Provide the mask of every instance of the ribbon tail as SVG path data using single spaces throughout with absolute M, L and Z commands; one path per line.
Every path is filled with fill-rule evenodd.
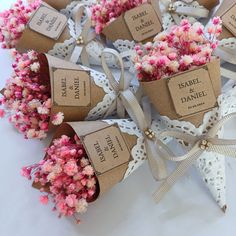
M 208 150 L 219 154 L 220 154 L 224 156 L 233 157 L 231 158 L 236 158 L 236 149 L 231 147 L 229 147 L 222 145 L 214 145 Z
M 89 59 L 87 52 L 86 46 L 85 45 L 82 49 L 81 56 L 81 60 L 82 64 L 89 67 L 90 66 Z
M 179 25 L 181 21 L 181 19 L 178 14 L 174 13 L 171 14 L 171 15 L 177 25 Z
M 168 175 L 166 164 L 165 160 L 162 157 L 162 153 L 158 149 L 156 145 L 153 145 L 153 142 L 149 140 L 146 140 L 147 143 L 146 148 L 147 154 L 147 158 L 153 177 L 158 181 L 165 179 Z
M 83 48 L 79 46 L 75 46 L 75 47 L 71 56 L 70 59 L 71 62 L 77 64 L 80 58 Z
M 156 192 L 154 192 L 153 197 L 155 202 L 158 203 L 161 201 L 161 200 L 165 195 L 174 185 L 178 180 L 180 178 L 185 175 L 188 169 L 193 165 L 194 161 L 198 159 L 203 152 L 203 151 L 196 147 L 197 149 L 196 151 L 195 148 L 192 150 L 192 155 L 190 152 L 190 157 L 180 163 L 170 176 L 165 180 L 164 181 Z
M 117 101 L 117 114 L 119 118 L 125 118 L 125 109 L 122 103 L 122 102 L 118 96 Z

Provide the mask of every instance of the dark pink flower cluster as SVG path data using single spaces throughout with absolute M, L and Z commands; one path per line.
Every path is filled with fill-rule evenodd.
M 221 21 L 219 17 L 215 17 L 208 26 L 204 28 L 199 22 L 192 24 L 187 20 L 183 20 L 179 26 L 174 26 L 168 31 L 161 32 L 155 37 L 153 42 L 149 42 L 144 45 L 137 45 L 135 48 L 136 54 L 134 58 L 135 67 L 138 73 L 139 80 L 144 81 L 158 80 L 170 76 L 179 72 L 188 70 L 192 68 L 206 64 L 212 60 L 214 50 L 218 45 L 218 38 L 222 31 Z
M 59 125 L 63 122 L 64 116 L 61 112 L 51 117 L 51 92 L 50 83 L 47 60 L 43 54 L 39 54 L 33 51 L 23 54 L 18 53 L 15 49 L 13 53 L 15 59 L 13 66 L 14 71 L 11 77 L 7 82 L 3 92 L 4 97 L 0 99 L 0 106 L 3 105 L 5 110 L 0 109 L 0 117 L 2 117 L 8 113 L 9 119 L 19 131 L 25 135 L 25 138 L 34 138 L 41 139 L 45 138 L 48 131 L 50 119 L 53 125 Z
M 92 15 L 92 22 L 95 28 L 96 33 L 99 34 L 102 32 L 103 28 L 107 26 L 109 23 L 113 21 L 125 12 L 147 2 L 147 0 L 101 0 L 99 3 L 91 7 Z
M 42 204 L 47 204 L 50 197 L 55 205 L 53 210 L 57 210 L 59 213 L 59 217 L 64 216 L 74 216 L 77 222 L 81 221 L 77 219 L 76 214 L 81 213 L 85 213 L 88 207 L 88 203 L 96 199 L 98 187 L 97 186 L 97 179 L 95 175 L 94 170 L 90 163 L 84 148 L 76 134 L 73 139 L 64 135 L 60 138 L 54 140 L 52 145 L 48 148 L 46 158 L 38 164 L 28 167 L 24 167 L 22 170 L 22 175 L 29 179 L 33 179 L 36 186 L 40 186 L 40 191 L 46 193 L 46 195 L 41 196 L 40 200 Z
M 22 34 L 23 30 L 24 31 L 25 27 L 29 20 L 33 12 L 37 9 L 41 2 L 41 0 L 36 0 L 29 4 L 25 6 L 22 0 L 18 0 L 9 10 L 5 10 L 4 12 L 0 13 L 0 42 L 2 42 L 2 48 L 14 48 Z

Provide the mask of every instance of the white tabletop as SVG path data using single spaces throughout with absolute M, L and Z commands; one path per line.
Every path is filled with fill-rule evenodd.
M 178 236 L 193 236 L 197 235 L 206 236 L 217 235 L 231 236 L 236 234 L 236 189 L 235 185 L 236 177 L 236 160 L 226 159 L 227 179 L 227 190 L 228 210 L 226 214 L 221 211 L 208 192 L 198 174 L 194 168 L 189 171 L 189 175 L 178 182 L 175 186 L 162 201 L 159 205 L 155 205 L 152 199 L 151 195 L 157 186 L 157 184 L 152 178 L 147 165 L 145 165 L 125 181 L 115 187 L 109 192 L 103 196 L 90 206 L 87 213 L 81 217 L 82 221 L 82 225 L 75 225 L 73 221 L 65 218 L 58 219 L 56 213 L 51 211 L 51 206 L 42 206 L 38 200 L 40 193 L 30 186 L 30 182 L 20 176 L 20 170 L 22 166 L 35 163 L 43 157 L 43 150 L 49 142 L 45 142 L 24 140 L 6 119 L 0 120 L 0 146 L 1 150 L 0 169 L 0 178 L 1 182 L 0 193 L 0 236 L 7 236 L 126 236 L 168 236 L 173 235 Z M 11 60 L 8 51 L 0 50 L 0 86 L 3 86 L 5 81 L 9 76 L 11 72 Z M 236 128 L 236 123 L 231 123 L 231 126 L 226 129 L 227 136 L 234 136 Z M 0 10 L 8 7 L 13 0 L 2 0 Z

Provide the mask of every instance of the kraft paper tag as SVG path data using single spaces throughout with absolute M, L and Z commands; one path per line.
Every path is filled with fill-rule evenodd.
M 91 102 L 91 80 L 89 71 L 57 68 L 52 68 L 52 74 L 53 90 L 52 88 L 53 94 L 53 103 L 59 106 L 89 106 Z
M 236 4 L 226 12 L 222 17 L 222 21 L 224 26 L 235 36 L 236 36 Z
M 28 24 L 28 27 L 32 30 L 43 35 L 52 39 L 57 40 L 60 36 L 64 30 L 67 25 L 67 18 L 66 16 L 51 8 L 44 5 L 41 5 L 33 15 L 30 20 Z
M 81 138 L 84 146 L 93 166 L 95 170 L 97 175 L 100 175 L 130 161 L 131 156 L 130 151 L 123 137 L 119 128 L 115 125 L 113 125 L 100 130 L 89 134 Z
M 171 77 L 168 82 L 168 85 L 172 100 L 177 114 L 182 117 L 191 115 L 200 112 L 205 111 L 211 109 L 217 105 L 217 101 L 212 85 L 209 72 L 206 66 L 202 68 L 191 71 L 186 72 L 176 76 Z
M 125 13 L 124 18 L 127 25 L 132 35 L 133 39 L 140 42 L 154 36 L 161 31 L 162 27 L 156 12 L 152 5 L 148 4 L 142 4 L 140 6 L 130 10 Z

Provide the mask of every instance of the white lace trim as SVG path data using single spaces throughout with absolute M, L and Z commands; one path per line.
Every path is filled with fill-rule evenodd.
M 221 208 L 226 205 L 225 191 L 226 187 L 225 172 L 225 161 L 224 156 L 214 153 L 204 152 L 200 157 L 195 164 L 199 171 L 205 183 L 215 199 Z M 231 113 L 236 112 L 236 87 L 226 93 L 219 96 L 218 101 L 219 107 L 205 114 L 202 125 L 200 127 L 196 128 L 192 123 L 183 121 L 171 120 L 167 117 L 161 117 L 163 121 L 169 130 L 176 130 L 193 135 L 200 135 L 204 134 L 219 120 L 226 115 Z M 222 131 L 219 134 L 220 137 L 222 135 Z
M 227 48 L 233 49 L 236 50 L 236 37 L 230 37 L 232 38 L 223 39 L 219 42 L 219 46 L 221 46 Z
M 134 73 L 135 73 L 134 64 L 132 62 L 132 56 L 134 53 L 134 48 L 136 44 L 134 41 L 124 40 L 119 39 L 114 42 L 113 41 L 113 46 L 120 52 L 125 64 L 125 67 L 128 68 L 129 68 L 129 72 Z M 127 55 L 128 53 L 128 57 Z
M 141 132 L 137 127 L 137 126 L 132 120 L 128 119 L 120 119 L 114 120 L 102 120 L 105 122 L 109 124 L 110 125 L 114 124 L 118 124 L 119 127 L 122 132 L 130 135 L 134 135 L 137 137 L 137 141 L 136 145 L 132 148 L 131 153 L 133 160 L 129 162 L 128 168 L 125 174 L 123 179 L 125 179 L 141 166 L 145 161 L 147 157 L 145 145 L 143 136 Z M 159 121 L 155 120 L 152 121 L 152 125 L 151 127 L 154 132 L 158 135 L 164 128 Z M 166 142 L 166 141 L 167 140 L 163 141 Z
M 72 38 L 64 41 L 63 43 L 58 43 L 54 45 L 53 49 L 51 49 L 48 53 L 53 56 L 63 59 L 69 60 L 71 56 L 74 49 L 74 41 L 73 37 L 75 29 L 75 24 L 71 18 L 72 16 L 73 9 L 79 4 L 83 3 L 86 7 L 90 7 L 92 4 L 96 3 L 96 0 L 85 0 L 81 1 L 74 1 L 66 7 L 67 8 L 60 11 L 67 16 L 69 18 L 68 23 L 68 27 Z M 105 47 L 101 42 L 96 39 L 92 41 L 86 46 L 86 48 L 89 59 L 90 64 L 95 65 L 101 65 L 101 54 Z M 106 55 L 107 62 L 110 68 L 111 67 L 117 67 L 117 63 L 116 58 L 112 55 Z M 127 65 L 125 65 L 126 67 L 127 69 Z
M 90 71 L 91 78 L 97 86 L 98 86 L 104 90 L 105 95 L 102 101 L 97 104 L 94 108 L 92 108 L 85 119 L 86 120 L 98 120 L 104 117 L 108 109 L 114 101 L 116 99 L 116 95 L 114 90 L 110 84 L 110 83 L 105 74 L 92 69 L 84 66 L 80 66 L 85 70 Z

